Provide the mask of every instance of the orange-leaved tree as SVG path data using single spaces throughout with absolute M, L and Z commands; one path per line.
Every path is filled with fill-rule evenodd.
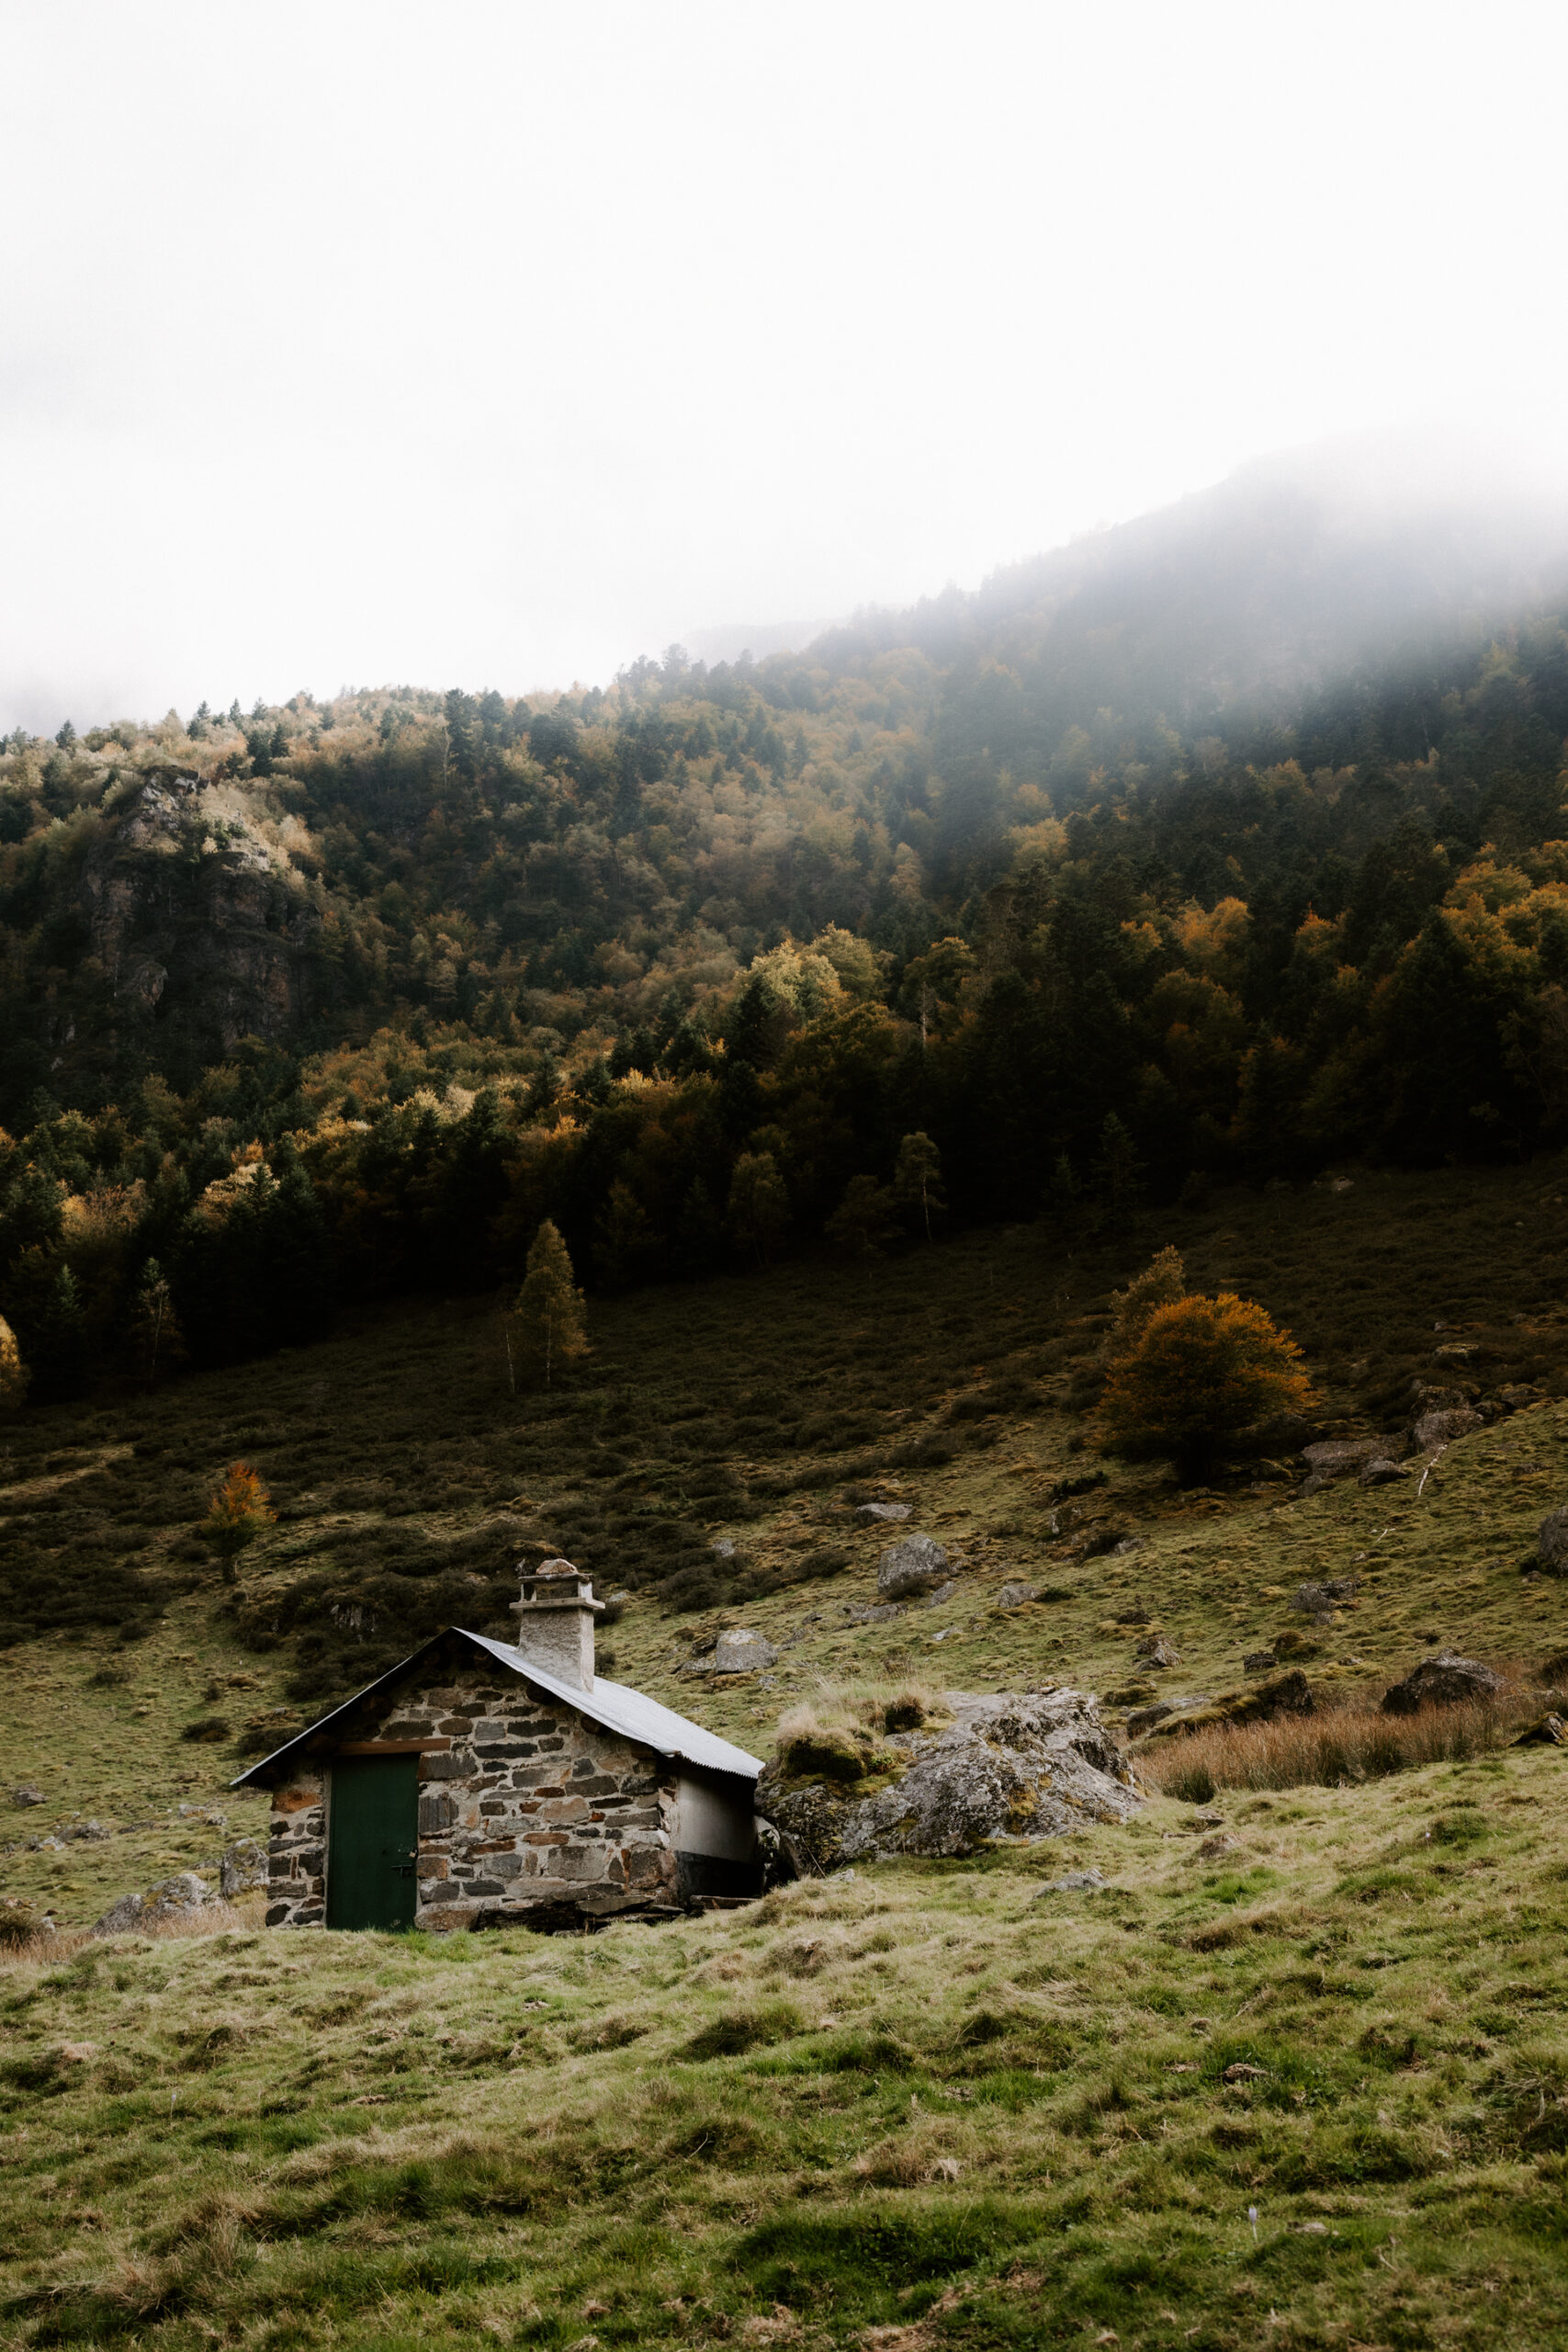
M 1097 1417 L 1100 1449 L 1133 1458 L 1164 1455 L 1187 1476 L 1200 1474 L 1226 1444 L 1276 1414 L 1311 1410 L 1316 1402 L 1308 1379 L 1299 1368 L 1300 1349 L 1258 1304 L 1225 1293 L 1215 1298 L 1191 1295 L 1154 1308 L 1131 1351 L 1116 1361 Z
M 198 1531 L 230 1568 L 239 1553 L 265 1526 L 275 1522 L 277 1516 L 258 1474 L 243 1461 L 230 1466 L 220 1487 L 209 1498 L 208 1516 Z

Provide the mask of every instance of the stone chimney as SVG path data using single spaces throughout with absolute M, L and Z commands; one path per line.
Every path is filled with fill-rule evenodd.
M 525 1659 L 566 1685 L 591 1692 L 594 1685 L 594 1617 L 605 1605 L 592 1598 L 591 1580 L 568 1561 L 559 1557 L 544 1560 L 537 1567 L 522 1566 L 522 1599 L 511 1608 L 520 1621 L 515 1646 Z

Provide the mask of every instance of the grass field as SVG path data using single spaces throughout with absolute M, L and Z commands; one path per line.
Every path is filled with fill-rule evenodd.
M 945 2345 L 1542 2346 L 1568 2340 L 1562 2299 L 1568 2099 L 1564 1768 L 1554 1751 L 1521 1750 L 1349 1790 L 1239 1800 L 1216 1817 L 1157 1798 L 1130 1827 L 963 1865 L 897 1865 L 786 1889 L 748 1911 L 581 1939 L 221 1935 L 83 1943 L 61 1962 L 7 1965 L 0 2093 L 8 2343 L 166 2346 L 795 2344 L 936 2352 Z M 1104 1873 L 1103 1892 L 1046 1892 L 1064 1865 Z

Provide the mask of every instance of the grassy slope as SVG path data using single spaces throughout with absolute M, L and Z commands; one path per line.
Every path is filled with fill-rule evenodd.
M 1238 1680 L 1242 1655 L 1292 1622 L 1287 1597 L 1301 1579 L 1357 1570 L 1365 1588 L 1310 1663 L 1316 1680 L 1348 1690 L 1383 1679 L 1433 1641 L 1529 1663 L 1568 1645 L 1568 1588 L 1521 1582 L 1516 1571 L 1541 1515 L 1568 1494 L 1568 1310 L 1559 1305 L 1566 1215 L 1541 1167 L 1494 1175 L 1359 1178 L 1353 1191 L 1227 1196 L 1208 1212 L 1165 1216 L 1111 1250 L 1072 1252 L 1033 1229 L 970 1238 L 859 1273 L 824 1265 L 636 1295 L 595 1309 L 596 1354 L 556 1410 L 509 1396 L 493 1315 L 471 1302 L 404 1307 L 321 1346 L 94 1410 L 32 1415 L 8 1432 L 7 1526 L 20 1528 L 37 1480 L 66 1509 L 35 1522 L 86 1577 L 122 1542 L 164 1596 L 148 1638 L 120 1650 L 106 1632 L 46 1637 L 5 1653 L 8 1781 L 35 1781 L 49 1803 L 10 1818 L 18 1839 L 80 1813 L 129 1831 L 112 1843 L 5 1857 L 7 1889 L 50 1896 L 62 1923 L 85 1924 L 109 1894 L 217 1854 L 219 1829 L 173 1808 L 221 1806 L 232 1830 L 258 1826 L 256 1801 L 223 1794 L 234 1750 L 182 1743 L 184 1725 L 216 1713 L 236 1732 L 320 1709 L 287 1696 L 292 1649 L 242 1649 L 217 1570 L 177 1555 L 222 1464 L 242 1451 L 261 1465 L 283 1510 L 280 1525 L 242 1558 L 240 1600 L 259 1623 L 292 1578 L 333 1572 L 335 1546 L 479 1531 L 499 1514 L 493 1565 L 504 1573 L 523 1528 L 590 1566 L 603 1592 L 646 1576 L 670 1523 L 698 1543 L 728 1532 L 763 1583 L 827 1552 L 849 1555 L 847 1569 L 733 1604 L 673 1612 L 643 1589 L 606 1640 L 615 1672 L 753 1747 L 767 1746 L 777 1710 L 821 1675 L 914 1666 L 954 1687 L 1006 1687 L 1053 1677 L 1111 1691 L 1135 1688 L 1134 1631 L 1113 1622 L 1144 1605 L 1182 1656 L 1160 1687 L 1212 1690 Z M 1051 1536 L 1048 1498 L 1055 1479 L 1091 1468 L 1068 1397 L 1096 1344 L 1107 1292 L 1168 1238 L 1186 1250 L 1190 1280 L 1254 1294 L 1300 1333 L 1332 1412 L 1378 1427 L 1414 1376 L 1445 1379 L 1433 1350 L 1461 1339 L 1485 1350 L 1469 1369 L 1482 1386 L 1534 1378 L 1545 1401 L 1453 1447 L 1418 1498 L 1413 1484 L 1281 1503 L 1287 1480 L 1256 1465 L 1202 1496 L 1182 1495 L 1157 1468 L 1121 1469 L 1083 1502 L 1088 1525 L 1134 1529 L 1145 1548 L 1122 1558 L 1078 1559 L 1084 1526 Z M 856 1475 L 865 1490 L 901 1496 L 968 1566 L 953 1599 L 881 1627 L 852 1626 L 846 1612 L 872 1600 L 883 1531 L 855 1528 L 839 1498 Z M 734 1621 L 793 1640 L 765 1688 L 678 1675 L 704 1636 Z M 340 1689 L 380 1661 L 351 1625 L 325 1620 Z M 996 1592 L 1017 1576 L 1066 1596 L 1003 1614 Z M 932 1436 L 955 1450 L 945 1464 L 895 1468 L 894 1452 Z M 458 1618 L 496 1605 L 472 1576 L 446 1589 Z M 338 1583 L 350 1600 L 373 1569 L 345 1564 Z M 987 1419 L 962 1416 L 994 1396 L 1012 1401 Z M 130 1679 L 108 1688 L 89 1679 L 107 1666 Z
M 1562 1767 L 1554 1752 L 1521 1751 L 1360 1789 L 1224 1804 L 1243 1850 L 1205 1864 L 1190 1810 L 1158 1799 L 1131 1829 L 963 1866 L 886 1867 L 683 1928 L 571 1941 L 225 1937 L 106 1948 L 8 1973 L 7 2218 L 15 2339 L 411 2343 L 436 2330 L 553 2343 L 788 2339 L 778 2300 L 822 2343 L 897 2325 L 888 2346 L 1091 2339 L 1104 2326 L 1143 2343 L 1556 2343 L 1567 2075 L 1561 2041 Z M 959 1688 L 1060 1677 L 1114 1690 L 1134 1672 L 1132 1605 L 1143 1601 L 1183 1653 L 1174 1688 L 1234 1682 L 1243 1650 L 1286 1624 L 1292 1585 L 1361 1563 L 1366 1586 L 1308 1670 L 1344 1690 L 1375 1684 L 1430 1641 L 1534 1662 L 1568 1644 L 1562 1587 L 1521 1584 L 1517 1561 L 1568 1482 L 1568 1325 L 1557 1309 L 1562 1215 L 1543 1170 L 1482 1178 L 1360 1178 L 1352 1193 L 1235 1197 L 1076 1256 L 1034 1231 L 974 1238 L 853 1276 L 825 1267 L 633 1297 L 596 1310 L 593 1363 L 554 1419 L 507 1396 L 490 1317 L 466 1304 L 405 1308 L 317 1349 L 94 1411 L 31 1417 L 9 1433 L 12 1525 L 45 1480 L 67 1547 L 134 1532 L 165 1603 L 145 1641 L 48 1637 L 6 1653 L 7 1780 L 36 1779 L 50 1803 L 9 1816 L 20 1837 L 80 1811 L 117 1826 L 112 1842 L 6 1858 L 8 1890 L 48 1894 L 67 1923 L 168 1868 L 213 1860 L 222 1833 L 179 1801 L 259 1827 L 260 1806 L 223 1793 L 233 1753 L 179 1741 L 182 1724 L 219 1708 L 237 1726 L 285 1705 L 291 1651 L 239 1649 L 216 1573 L 176 1551 L 222 1463 L 243 1450 L 262 1463 L 286 1516 L 241 1563 L 247 1608 L 327 1561 L 345 1532 L 477 1528 L 502 1508 L 592 1562 L 603 1589 L 637 1570 L 635 1510 L 676 1510 L 770 1574 L 830 1545 L 853 1565 L 734 1607 L 674 1614 L 640 1591 L 612 1634 L 617 1673 L 758 1747 L 779 1707 L 821 1675 L 908 1661 Z M 1331 1408 L 1350 1421 L 1393 1396 L 1458 1336 L 1485 1349 L 1476 1380 L 1536 1379 L 1544 1401 L 1451 1449 L 1428 1484 L 1288 1501 L 1257 1469 L 1186 1497 L 1154 1471 L 1115 1469 L 1090 1510 L 1148 1539 L 1132 1556 L 1083 1560 L 1050 1534 L 1044 1496 L 1086 1464 L 1069 1399 L 1109 1290 L 1168 1238 L 1204 1288 L 1234 1283 L 1299 1329 Z M 845 1628 L 844 1611 L 871 1598 L 881 1533 L 849 1530 L 837 1502 L 848 1476 L 901 1492 L 971 1563 L 954 1600 L 880 1628 Z M 696 1635 L 733 1620 L 802 1634 L 765 1689 L 677 1676 Z M 1116 1881 L 1113 1895 L 1032 1897 L 1065 1856 Z M 995 1590 L 1018 1573 L 1067 1596 L 1002 1615 Z M 894 1469 L 891 1450 L 933 1432 L 957 1448 L 950 1463 Z M 715 1459 L 739 1469 L 748 1496 L 695 1493 Z M 983 1387 L 1015 1401 L 987 1420 L 950 1410 Z M 88 1680 L 123 1660 L 128 1685 Z
M 6 1968 L 1 2095 L 8 2342 L 409 2346 L 457 2339 L 547 2345 L 860 2344 L 894 2351 L 1117 2339 L 1125 2346 L 1545 2346 L 1568 2340 L 1562 2304 L 1568 2052 L 1562 2035 L 1565 1786 L 1556 1753 L 1525 1750 L 1352 1790 L 1242 1801 L 1229 1809 L 1238 1848 L 1208 1860 L 1202 1817 L 1159 1799 L 1129 1828 L 965 1865 L 905 1865 L 787 1889 L 749 1912 L 577 1939 L 221 1936 L 86 1945 L 63 1964 Z M 1111 1892 L 1042 1893 L 1064 1860 L 1104 1871 Z

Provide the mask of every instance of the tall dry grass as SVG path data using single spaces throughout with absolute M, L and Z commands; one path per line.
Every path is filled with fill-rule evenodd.
M 1137 1766 L 1141 1776 L 1161 1792 L 1190 1803 L 1209 1803 L 1221 1789 L 1276 1791 L 1308 1785 L 1333 1787 L 1354 1785 L 1422 1765 L 1463 1759 L 1504 1747 L 1542 1712 L 1540 1699 L 1511 1689 L 1494 1700 L 1428 1708 L 1413 1716 L 1385 1716 L 1369 1705 L 1348 1704 L 1305 1716 L 1201 1731 L 1144 1752 Z

